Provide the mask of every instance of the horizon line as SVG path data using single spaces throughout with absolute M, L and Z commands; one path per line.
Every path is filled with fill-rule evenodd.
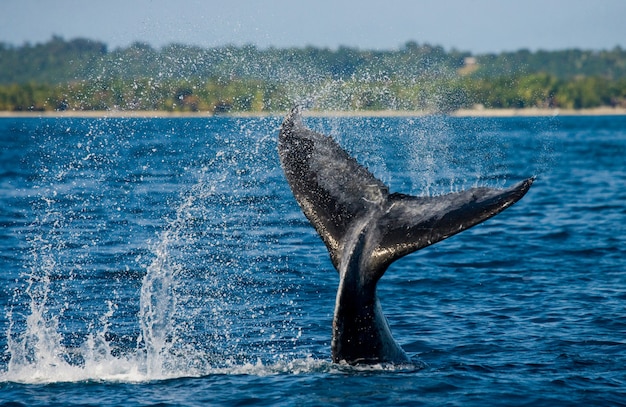
M 26 40 L 19 44 L 12 43 L 0 40 L 0 44 L 14 48 L 24 48 L 28 46 L 32 47 L 49 43 L 58 40 L 69 42 L 80 40 L 103 44 L 108 52 L 129 48 L 139 45 L 146 46 L 159 51 L 167 48 L 176 46 L 205 49 L 234 48 L 253 48 L 260 51 L 275 50 L 304 49 L 311 48 L 336 52 L 342 49 L 355 50 L 361 52 L 399 52 L 413 45 L 419 48 L 423 47 L 440 48 L 446 53 L 453 52 L 475 56 L 484 55 L 514 53 L 526 51 L 531 53 L 548 52 L 580 51 L 585 52 L 621 51 L 625 49 L 618 44 L 611 47 L 598 48 L 569 47 L 550 49 L 546 49 L 539 47 L 523 47 L 512 50 L 506 50 L 482 52 L 476 52 L 468 50 L 463 50 L 453 46 L 449 48 L 442 45 L 409 39 L 399 46 L 386 48 L 376 47 L 364 47 L 348 45 L 327 46 L 310 44 L 285 46 L 265 45 L 260 45 L 250 42 L 238 44 L 231 42 L 226 42 L 220 45 L 204 45 L 188 42 L 174 41 L 161 45 L 156 45 L 144 40 L 132 40 L 126 45 L 112 45 L 103 40 L 81 36 L 75 36 L 67 39 L 63 35 L 53 34 L 46 40 L 30 41 Z

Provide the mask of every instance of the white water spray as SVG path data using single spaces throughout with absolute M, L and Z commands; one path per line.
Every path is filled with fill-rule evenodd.
M 264 152 L 273 139 L 266 137 L 258 139 L 245 127 L 237 134 L 246 134 L 255 145 L 238 149 L 241 140 L 225 138 L 219 140 L 225 146 L 207 160 L 198 157 L 201 167 L 198 172 L 185 168 L 188 178 L 176 180 L 176 187 L 186 191 L 180 197 L 163 198 L 156 212 L 156 222 L 120 214 L 127 210 L 149 215 L 153 213 L 144 203 L 151 186 L 142 181 L 150 176 L 150 153 L 128 167 L 101 157 L 117 147 L 115 136 L 92 131 L 70 145 L 68 154 L 58 154 L 56 138 L 43 145 L 42 161 L 49 164 L 38 167 L 37 197 L 31 204 L 35 219 L 24 232 L 30 248 L 26 253 L 27 268 L 16 281 L 17 285 L 7 311 L 6 364 L 0 368 L 0 381 L 35 383 L 95 380 L 131 382 L 234 372 L 267 374 L 278 372 L 296 358 L 280 359 L 281 348 L 275 348 L 276 366 L 259 361 L 253 350 L 269 348 L 291 334 L 291 309 L 285 309 L 286 318 L 266 313 L 269 306 L 281 309 L 281 297 L 269 297 L 264 294 L 270 290 L 261 273 L 272 273 L 271 265 L 263 260 L 269 251 L 260 247 L 264 235 L 257 229 L 262 216 L 254 201 L 266 191 L 256 183 L 256 172 L 267 174 L 266 168 L 253 161 L 268 155 Z M 143 225 L 157 228 L 156 240 L 150 244 L 151 235 L 141 234 Z M 126 163 L 129 158 L 114 150 L 112 157 Z M 156 183 L 165 179 L 156 171 Z M 246 234 L 254 234 L 258 239 L 245 239 Z M 86 147 L 92 156 L 84 160 Z M 98 140 L 100 136 L 108 138 L 107 144 Z M 243 250 L 248 261 L 241 264 Z M 120 180 L 126 182 L 120 190 Z

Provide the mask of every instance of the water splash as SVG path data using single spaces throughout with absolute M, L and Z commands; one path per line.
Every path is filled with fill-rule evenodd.
M 161 144 L 164 136 L 155 134 L 155 141 L 135 141 L 135 150 L 128 148 L 127 126 L 117 123 L 112 130 L 103 122 L 92 123 L 85 134 L 73 129 L 73 122 L 60 132 L 70 146 L 66 152 L 58 147 L 58 135 L 46 128 L 39 161 L 35 163 L 37 178 L 31 210 L 37 216 L 25 232 L 29 245 L 28 268 L 19 279 L 7 315 L 9 323 L 4 366 L 0 372 L 0 381 L 43 382 L 95 380 L 140 381 L 251 370 L 254 365 L 259 373 L 274 369 L 278 372 L 299 357 L 284 346 L 293 346 L 302 333 L 292 322 L 297 310 L 289 287 L 271 287 L 266 281 L 284 261 L 271 245 L 274 238 L 261 232 L 265 205 L 277 196 L 262 185 L 276 174 L 267 149 L 274 149 L 273 138 L 259 134 L 258 122 L 243 121 L 240 127 L 215 136 L 206 156 L 195 157 L 196 170 L 183 160 L 162 163 L 168 156 L 156 154 L 161 150 L 172 151 L 173 147 Z M 148 179 L 157 179 L 159 187 L 171 188 L 168 172 L 176 175 L 175 187 L 182 191 L 164 195 L 174 210 L 163 212 L 162 205 L 153 210 L 145 203 L 154 186 Z M 154 243 L 144 232 L 146 248 L 136 241 L 140 226 L 157 231 Z M 255 348 L 273 349 L 273 362 L 254 353 Z M 143 218 L 136 221 L 116 214 L 135 211 Z M 164 170 L 146 160 L 154 154 Z M 243 234 L 254 234 L 256 239 L 243 239 Z M 143 219 L 155 215 L 160 222 Z M 136 291 L 123 285 L 137 286 Z
M 227 126 L 218 119 L 211 121 L 60 121 L 40 131 L 39 160 L 33 160 L 31 199 L 25 212 L 31 220 L 21 232 L 28 245 L 24 272 L 19 276 L 8 311 L 9 328 L 0 366 L 0 381 L 43 382 L 87 380 L 143 381 L 174 377 L 248 371 L 266 374 L 323 369 L 328 348 L 326 327 L 321 327 L 318 338 L 302 346 L 298 292 L 322 287 L 299 286 L 304 278 L 290 263 L 289 252 L 306 261 L 322 262 L 326 250 L 315 255 L 304 241 L 317 239 L 292 199 L 277 163 L 275 137 L 281 119 L 269 118 L 260 120 L 228 119 Z M 486 170 L 478 157 L 452 155 L 447 131 L 455 125 L 449 118 L 306 119 L 324 133 L 344 135 L 340 143 L 396 191 L 433 194 L 464 182 L 475 183 Z M 399 178 L 388 174 L 389 152 L 405 167 Z M 472 168 L 476 171 L 458 175 L 457 168 Z M 464 146 L 454 151 L 472 151 Z M 390 136 L 389 128 L 400 132 Z M 329 286 L 335 275 L 329 273 Z
M 183 288 L 186 271 L 185 258 L 189 253 L 186 248 L 194 246 L 198 240 L 193 231 L 198 218 L 206 216 L 202 205 L 203 201 L 216 196 L 216 183 L 207 183 L 205 179 L 206 174 L 201 174 L 200 179 L 188 192 L 176 210 L 174 218 L 170 220 L 165 229 L 159 236 L 158 242 L 152 250 L 155 256 L 142 281 L 140 293 L 140 307 L 139 318 L 141 329 L 141 335 L 138 339 L 138 347 L 145 355 L 146 376 L 152 378 L 160 378 L 184 375 L 201 375 L 207 368 L 206 363 L 212 359 L 208 354 L 184 343 L 184 329 L 189 328 L 188 321 L 194 316 L 191 308 L 185 308 L 187 314 L 182 317 L 178 315 L 181 311 L 180 307 L 193 299 L 193 293 Z M 213 340 L 228 339 L 230 321 L 223 319 L 214 319 L 214 323 L 219 326 L 220 337 L 215 336 Z M 219 306 L 212 306 L 212 311 L 217 313 Z M 221 177 L 217 183 L 225 182 L 226 177 Z M 208 255 L 206 261 L 211 263 L 211 259 Z M 218 152 L 218 158 L 224 155 Z M 211 300 L 205 297 L 205 301 Z
M 44 213 L 37 223 L 31 226 L 36 229 L 41 225 L 50 224 L 51 228 L 48 234 L 39 234 L 31 239 L 31 251 L 32 261 L 24 290 L 16 289 L 14 293 L 13 305 L 8 313 L 9 327 L 7 334 L 7 346 L 10 357 L 6 372 L 0 373 L 0 380 L 31 383 L 86 380 L 100 378 L 137 378 L 137 364 L 129 359 L 113 357 L 111 347 L 105 336 L 109 327 L 109 319 L 113 316 L 116 306 L 112 301 L 107 302 L 108 310 L 98 319 L 99 330 L 93 326 L 85 341 L 77 347 L 71 346 L 62 334 L 60 321 L 71 308 L 68 297 L 63 295 L 64 286 L 57 283 L 61 278 L 60 254 L 67 245 L 58 237 L 63 235 L 60 230 L 66 227 L 53 199 L 44 199 Z M 27 297 L 28 306 L 24 309 L 18 305 Z M 68 280 L 74 278 L 68 275 Z

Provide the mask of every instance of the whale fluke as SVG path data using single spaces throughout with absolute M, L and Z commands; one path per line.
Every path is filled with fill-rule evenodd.
M 302 123 L 300 110 L 297 106 L 286 117 L 280 130 L 278 148 L 280 159 L 286 178 L 299 205 L 326 245 L 333 264 L 340 276 L 333 323 L 332 357 L 334 362 L 359 363 L 408 362 L 407 356 L 393 339 L 376 295 L 376 284 L 391 263 L 408 254 L 454 235 L 494 216 L 521 199 L 533 183 L 534 178 L 530 178 L 507 189 L 479 188 L 433 197 L 419 197 L 389 192 L 388 187 L 350 156 L 331 138 L 306 128 Z

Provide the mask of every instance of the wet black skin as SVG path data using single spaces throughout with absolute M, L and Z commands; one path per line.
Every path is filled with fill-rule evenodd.
M 332 358 L 334 362 L 352 364 L 405 363 L 410 360 L 393 338 L 376 294 L 376 285 L 391 263 L 408 254 L 442 240 L 484 221 L 506 209 L 523 197 L 535 179 L 530 178 L 506 189 L 474 188 L 465 191 L 434 197 L 419 197 L 389 192 L 388 187 L 352 158 L 331 138 L 312 131 L 302 124 L 299 108 L 294 108 L 285 119 L 280 130 L 278 148 L 280 159 L 286 178 L 299 205 L 326 245 L 332 261 L 340 276 L 333 321 Z

